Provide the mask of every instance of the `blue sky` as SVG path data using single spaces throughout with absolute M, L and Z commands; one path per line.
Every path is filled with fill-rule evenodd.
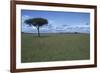
M 29 10 L 21 10 L 21 15 L 22 21 L 21 26 L 22 24 L 22 32 L 36 33 L 37 31 L 35 27 L 31 27 L 25 24 L 24 21 L 30 18 L 37 18 L 39 17 L 47 19 L 49 23 L 40 28 L 40 32 L 44 33 L 48 33 L 51 32 L 49 33 L 58 32 L 82 32 L 89 33 L 90 31 L 90 13 L 85 13 L 79 12 L 81 13 L 77 12 L 62 12 L 58 11 L 60 12 L 56 11 L 58 12 L 54 11 L 43 11 Z

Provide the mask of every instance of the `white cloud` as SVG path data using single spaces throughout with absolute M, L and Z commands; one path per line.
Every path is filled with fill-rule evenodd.
M 80 25 L 74 24 L 76 25 L 64 24 L 60 25 L 62 24 L 55 25 L 54 23 L 56 23 L 52 20 L 49 20 L 49 24 L 48 25 L 44 25 L 44 26 L 40 28 L 40 32 L 44 33 L 48 32 L 46 33 L 60 32 L 82 32 L 89 33 L 90 29 L 90 26 L 85 23 L 80 24 L 82 23 L 78 24 Z M 23 16 L 22 17 L 22 32 L 32 33 L 36 33 L 37 31 L 36 27 L 32 26 L 34 27 L 26 25 L 24 22 L 26 19 L 33 18 L 31 16 L 25 15 Z

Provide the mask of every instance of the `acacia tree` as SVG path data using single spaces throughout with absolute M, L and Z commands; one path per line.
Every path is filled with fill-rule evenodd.
M 40 27 L 46 24 L 48 24 L 48 20 L 43 18 L 33 18 L 25 20 L 25 23 L 31 26 L 35 26 L 36 27 L 38 32 L 38 36 L 40 37 Z

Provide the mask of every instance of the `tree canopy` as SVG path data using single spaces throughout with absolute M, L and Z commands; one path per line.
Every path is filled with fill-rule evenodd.
M 44 25 L 47 24 L 48 24 L 48 20 L 43 18 L 33 18 L 25 20 L 25 23 L 31 26 L 39 26 L 39 27 Z
M 46 24 L 48 24 L 48 20 L 43 18 L 33 18 L 25 20 L 25 23 L 31 26 L 35 26 L 37 28 L 38 32 L 38 36 L 40 37 L 40 33 L 39 28 L 40 27 Z

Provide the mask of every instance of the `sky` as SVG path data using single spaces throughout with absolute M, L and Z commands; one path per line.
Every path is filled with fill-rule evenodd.
M 36 33 L 37 31 L 36 27 L 32 26 L 28 26 L 28 25 L 24 23 L 24 21 L 30 18 L 44 18 L 48 20 L 48 24 L 45 25 L 40 28 L 40 32 L 43 33 L 52 33 L 67 32 L 74 32 L 89 33 L 90 31 L 90 13 L 76 12 L 69 12 L 53 11 L 47 11 L 31 10 L 21 10 L 21 22 L 22 32 L 32 33 Z

